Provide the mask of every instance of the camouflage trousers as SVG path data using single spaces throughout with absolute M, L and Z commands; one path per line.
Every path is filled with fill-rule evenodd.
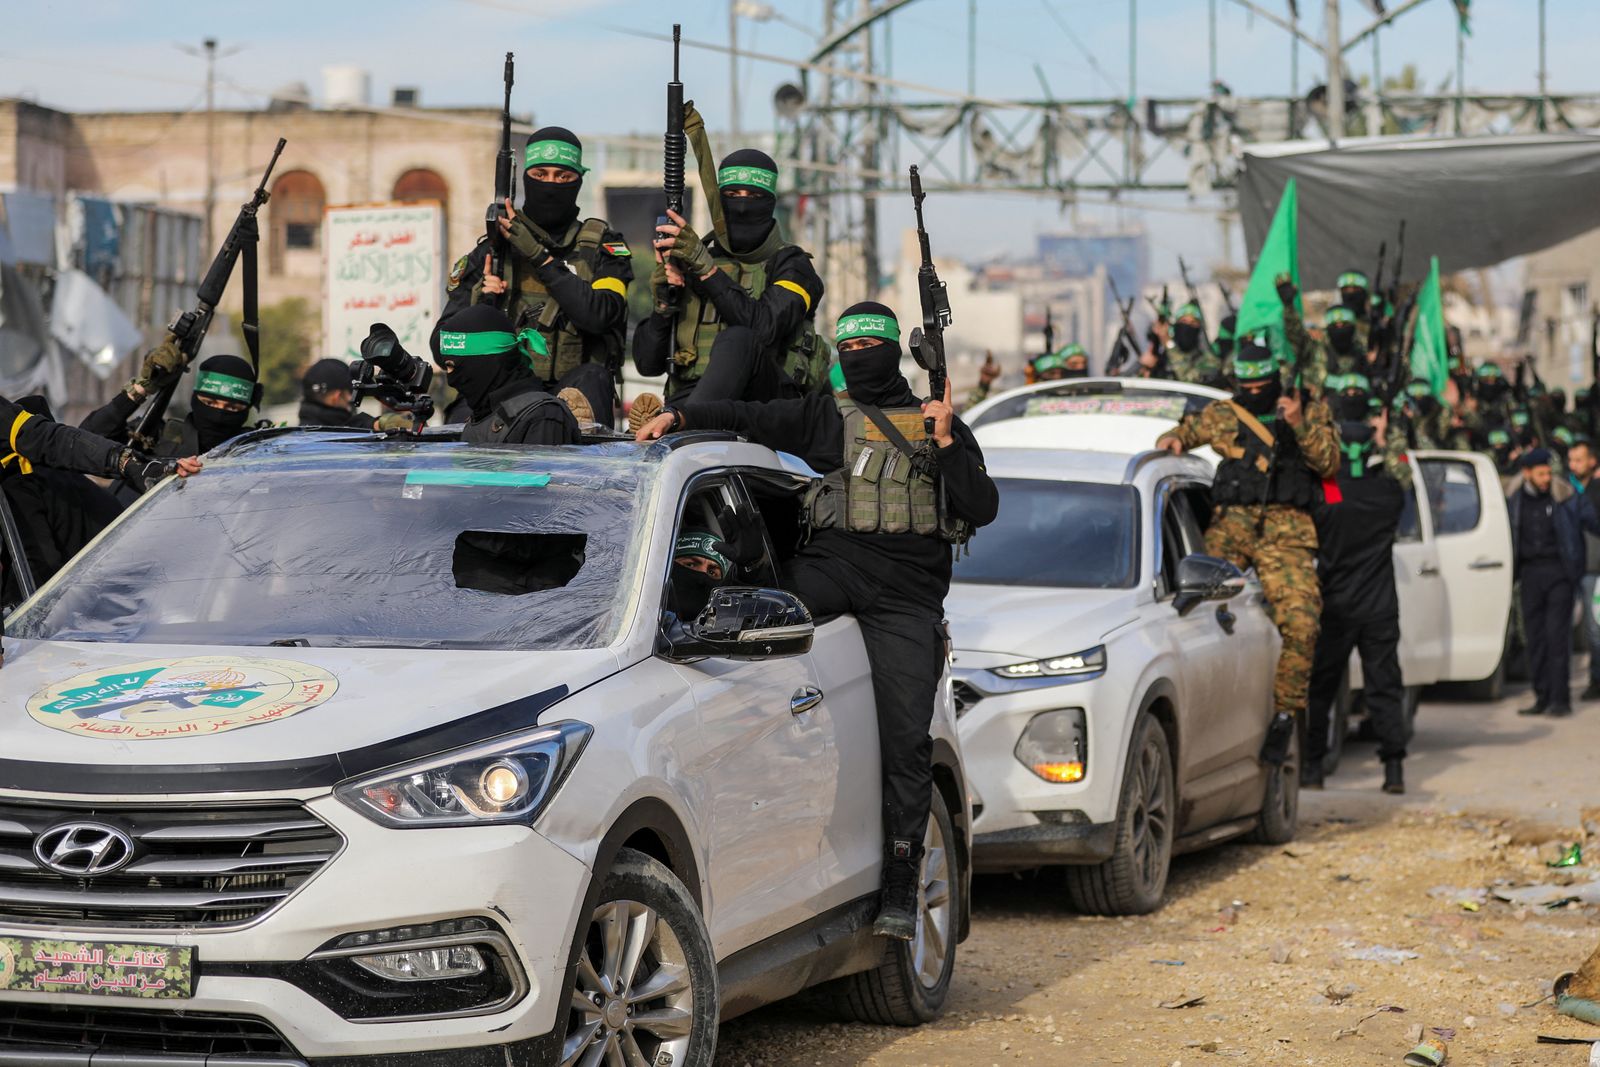
M 1276 710 L 1297 715 L 1306 708 L 1314 652 L 1319 632 L 1322 601 L 1315 563 L 1318 538 L 1309 513 L 1288 506 L 1269 506 L 1261 533 L 1257 536 L 1258 507 L 1218 507 L 1204 538 L 1208 554 L 1223 557 L 1242 569 L 1255 568 L 1268 602 L 1268 611 L 1281 636 L 1282 646 L 1275 673 L 1274 696 Z

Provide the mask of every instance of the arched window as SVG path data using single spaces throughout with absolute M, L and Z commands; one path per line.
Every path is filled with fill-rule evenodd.
M 310 172 L 297 170 L 282 174 L 274 181 L 268 206 L 270 216 L 269 271 L 274 274 L 283 273 L 285 251 L 316 250 L 320 244 L 320 234 L 326 197 L 322 182 Z
M 448 214 L 449 192 L 445 179 L 435 171 L 425 168 L 415 168 L 402 173 L 394 184 L 392 199 L 405 203 L 424 201 L 435 201 L 439 204 L 444 233 L 448 234 Z

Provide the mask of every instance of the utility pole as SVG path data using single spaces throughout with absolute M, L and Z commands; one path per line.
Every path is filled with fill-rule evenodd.
M 1539 36 L 1539 103 L 1537 115 L 1537 128 L 1543 133 L 1546 129 L 1546 115 L 1548 96 L 1548 72 L 1546 58 L 1546 0 L 1539 0 L 1538 10 L 1539 14 L 1538 30 Z
M 1124 169 L 1126 173 L 1132 173 L 1135 141 L 1138 135 L 1135 110 L 1137 99 L 1137 0 L 1129 0 L 1129 56 L 1127 110 L 1128 120 L 1124 132 Z
M 1344 82 L 1340 31 L 1340 11 L 1339 0 L 1326 0 L 1326 12 L 1325 49 L 1327 64 L 1326 104 L 1328 111 L 1328 135 L 1331 142 L 1336 143 L 1344 137 L 1345 129 L 1344 125 L 1345 109 Z
M 215 106 L 215 67 L 217 39 L 208 37 L 203 42 L 207 65 L 206 78 L 206 174 L 202 248 L 214 248 L 213 229 L 213 216 L 216 204 Z
M 738 141 L 740 134 L 739 78 L 737 33 L 738 23 L 738 0 L 729 0 L 728 12 L 730 99 L 730 132 L 734 142 Z
M 1454 132 L 1456 136 L 1461 136 L 1463 129 L 1464 95 L 1464 47 L 1465 39 L 1464 28 L 1458 16 L 1456 32 L 1456 88 L 1454 112 Z

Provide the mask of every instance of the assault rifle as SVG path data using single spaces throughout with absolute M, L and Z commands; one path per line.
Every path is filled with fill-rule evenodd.
M 243 204 L 227 236 L 198 288 L 195 309 L 183 312 L 167 328 L 167 341 L 176 345 L 183 358 L 185 371 L 196 357 L 237 262 L 244 252 L 242 316 L 241 328 L 252 365 L 259 379 L 259 331 L 257 274 L 258 210 L 270 198 L 266 185 L 286 143 L 286 139 L 279 138 L 262 178 L 249 201 Z M 165 414 L 181 376 L 181 371 L 162 383 L 132 434 L 133 443 L 147 452 L 154 449 Z
M 921 326 L 913 328 L 909 341 L 909 347 L 917 365 L 928 373 L 930 400 L 943 401 L 946 387 L 946 361 L 943 332 L 953 322 L 946 283 L 939 279 L 932 259 L 929 237 L 923 219 L 923 202 L 925 198 L 918 166 L 912 163 L 909 171 L 921 260 L 918 268 L 917 279 L 923 321 Z M 925 420 L 925 432 L 931 440 L 934 432 L 934 420 L 930 417 Z
M 1045 324 L 1043 332 L 1044 340 L 1044 351 L 1042 355 L 1051 355 L 1055 350 L 1054 340 L 1055 334 L 1050 306 L 1047 302 Z
M 1178 260 L 1180 275 L 1189 295 L 1189 301 L 1198 308 L 1202 308 L 1202 338 L 1206 335 L 1205 324 L 1203 318 L 1203 307 L 1197 289 L 1191 280 L 1183 257 L 1179 256 Z
M 1130 355 L 1136 362 L 1140 354 L 1134 335 L 1130 319 L 1134 301 L 1134 297 L 1124 302 L 1120 296 L 1115 280 L 1108 273 L 1107 280 L 1110 286 L 1114 302 L 1119 312 L 1123 324 L 1107 361 L 1106 372 L 1107 376 L 1117 376 Z
M 513 156 L 511 148 L 511 96 L 514 79 L 514 60 L 512 52 L 506 52 L 504 67 L 504 97 L 500 148 L 496 157 L 494 184 L 494 200 L 486 211 L 485 222 L 490 254 L 486 272 L 505 279 L 504 263 L 508 240 L 500 231 L 500 222 L 510 216 L 504 202 L 511 197 L 513 166 Z M 500 307 L 505 299 L 505 292 L 489 297 L 493 306 Z
M 667 87 L 667 108 L 663 155 L 663 188 L 667 209 L 682 217 L 685 204 L 685 167 L 687 148 L 684 126 L 684 86 L 680 79 L 680 50 L 681 24 L 673 24 L 673 76 Z M 671 223 L 670 217 L 662 216 L 657 218 L 657 226 Z
M 1230 291 L 1226 284 L 1219 280 L 1216 282 L 1228 316 L 1237 316 L 1237 308 Z

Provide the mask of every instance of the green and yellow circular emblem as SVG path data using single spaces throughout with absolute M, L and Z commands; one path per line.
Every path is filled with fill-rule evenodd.
M 16 963 L 15 956 L 8 943 L 0 938 L 0 990 L 7 989 L 16 973 Z
M 94 670 L 42 689 L 27 702 L 29 716 L 44 725 L 70 733 L 122 740 L 136 740 L 208 735 L 285 719 L 327 701 L 338 689 L 338 679 L 320 667 L 292 661 L 221 656 L 203 656 L 132 664 L 114 671 Z

